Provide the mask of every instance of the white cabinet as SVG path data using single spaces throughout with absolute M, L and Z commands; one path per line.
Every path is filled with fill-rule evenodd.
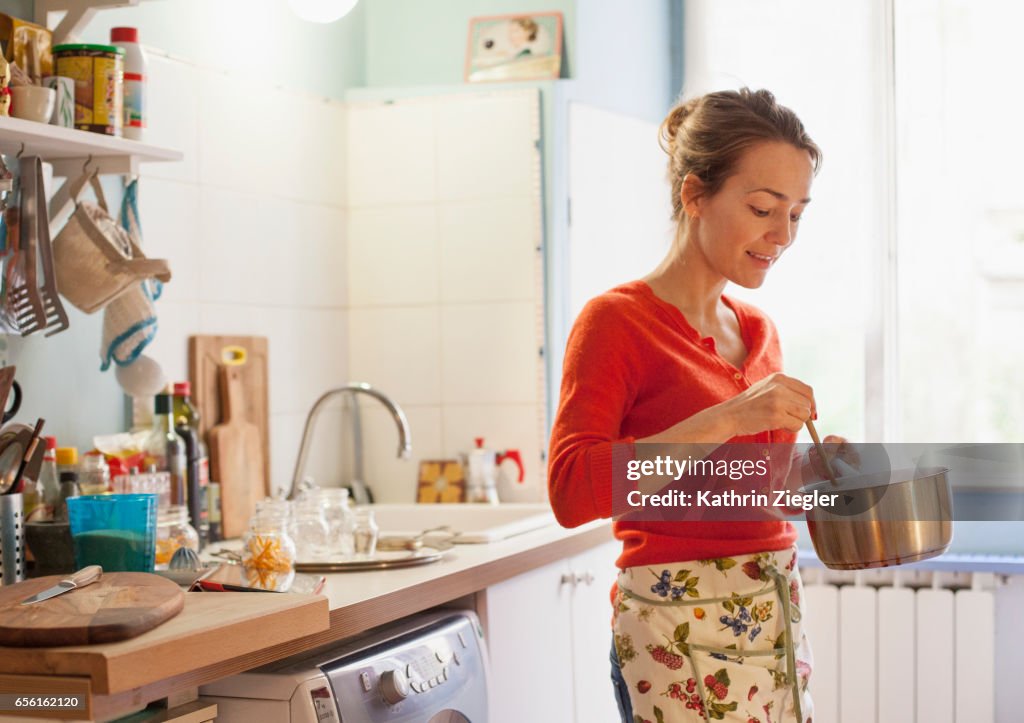
M 521 723 L 525 721 L 574 721 L 578 723 L 619 723 L 619 718 L 610 678 L 611 615 L 610 590 L 617 573 L 614 563 L 622 544 L 614 541 L 520 575 L 482 591 L 478 608 L 486 627 L 485 634 L 490 658 L 490 703 L 492 723 Z

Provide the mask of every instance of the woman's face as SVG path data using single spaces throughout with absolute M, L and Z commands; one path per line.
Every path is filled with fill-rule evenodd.
M 810 188 L 813 177 L 813 166 L 810 154 L 785 142 L 764 142 L 751 147 L 741 156 L 732 175 L 712 197 L 698 197 L 688 208 L 696 211 L 698 221 L 694 239 L 713 270 L 732 282 L 747 288 L 756 288 L 762 285 L 770 268 L 795 239 L 801 215 L 810 199 Z M 684 203 L 687 197 L 684 183 Z

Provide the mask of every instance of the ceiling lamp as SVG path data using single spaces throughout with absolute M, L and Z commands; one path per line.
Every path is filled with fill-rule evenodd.
M 287 0 L 287 4 L 298 17 L 309 22 L 324 23 L 335 22 L 350 12 L 359 0 Z

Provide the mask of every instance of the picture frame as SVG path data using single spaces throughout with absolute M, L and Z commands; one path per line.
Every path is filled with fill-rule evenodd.
M 465 64 L 465 82 L 483 82 L 552 79 L 560 77 L 562 64 L 562 51 L 563 19 L 559 11 L 474 17 L 470 19 Z

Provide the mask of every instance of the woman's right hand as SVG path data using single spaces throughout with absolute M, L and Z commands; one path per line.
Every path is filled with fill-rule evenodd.
M 775 429 L 784 429 L 791 432 L 798 432 L 808 419 L 817 415 L 812 388 L 798 380 L 780 373 L 774 373 L 759 381 L 733 398 L 716 406 L 723 414 L 728 416 L 736 436 L 752 435 Z

